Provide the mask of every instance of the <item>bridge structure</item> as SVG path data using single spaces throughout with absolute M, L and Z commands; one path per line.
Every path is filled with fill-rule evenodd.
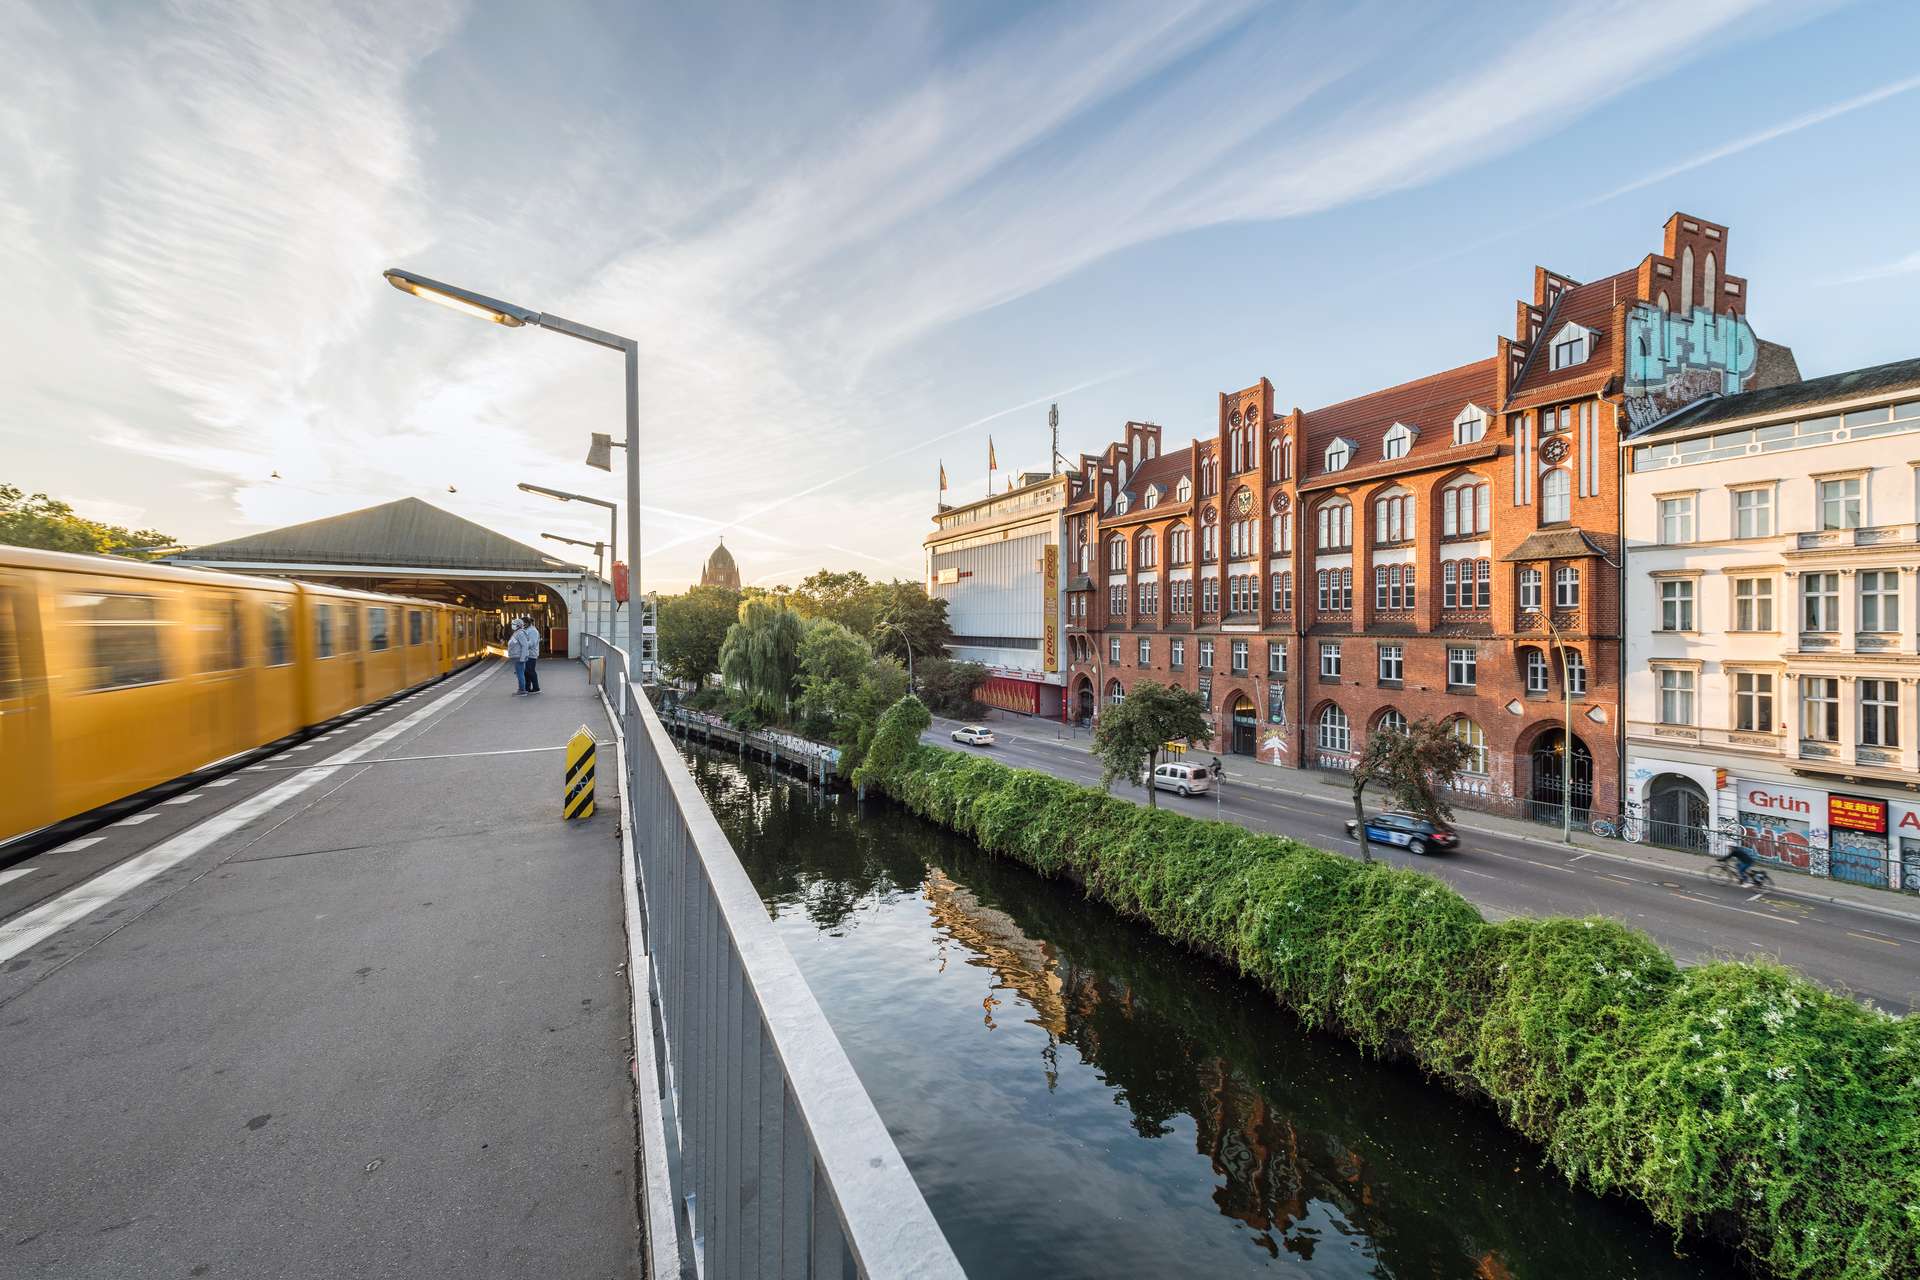
M 912 1176 L 619 645 L 592 635 L 575 645 L 601 662 L 550 665 L 541 695 L 519 698 L 505 664 L 486 659 L 0 871 L 0 1074 L 11 1083 L 0 1121 L 0 1271 L 46 1274 L 764 1277 L 959 1276 L 962 1272 Z M 287 538 L 313 564 L 391 585 L 404 567 L 428 570 L 421 585 L 469 582 L 447 563 L 400 566 Z M 584 726 L 598 743 L 593 817 L 565 820 L 566 744 Z M 202 551 L 199 564 L 287 565 L 242 542 Z M 564 573 L 528 564 L 522 582 L 563 588 Z

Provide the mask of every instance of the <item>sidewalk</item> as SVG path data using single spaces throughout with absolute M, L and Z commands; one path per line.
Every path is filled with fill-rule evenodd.
M 389 725 L 446 704 L 296 798 L 243 824 L 180 870 L 191 873 L 82 950 L 56 936 L 72 957 L 0 1008 L 0 1070 L 10 1102 L 0 1119 L 0 1272 L 10 1275 L 304 1277 L 636 1276 L 639 1270 L 628 1008 L 613 770 L 602 771 L 600 815 L 580 823 L 559 819 L 564 753 L 499 754 L 506 749 L 559 746 L 583 723 L 607 738 L 604 715 L 578 664 L 543 662 L 544 695 L 515 698 L 511 673 L 499 663 L 433 687 L 393 713 Z M 336 748 L 286 760 L 289 779 Z
M 1773 894 L 1809 901 L 1841 904 L 1874 914 L 1920 924 L 1920 898 L 1896 892 L 1808 876 L 1797 872 L 1770 867 Z M 1351 784 L 1344 775 L 1265 764 L 1247 757 L 1223 756 L 1229 785 L 1247 786 L 1312 802 L 1330 800 L 1351 807 Z M 1699 874 L 1704 856 L 1595 836 L 1581 828 L 1574 828 L 1570 857 L 1588 856 L 1689 875 Z M 1055 743 L 1063 749 L 1089 751 L 1092 733 L 1052 721 L 995 711 L 983 719 L 998 732 L 1036 744 Z M 1462 830 L 1509 837 L 1547 848 L 1565 851 L 1558 828 L 1456 806 L 1454 825 Z M 955 727 L 968 722 L 935 716 L 935 726 Z

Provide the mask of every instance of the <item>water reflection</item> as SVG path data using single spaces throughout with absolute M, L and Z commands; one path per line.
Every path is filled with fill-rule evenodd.
M 1704 1277 L 1736 1274 L 1724 1258 L 1672 1256 L 1667 1234 L 1629 1206 L 1573 1193 L 1488 1115 L 1423 1082 L 1414 1072 L 1370 1062 L 1336 1040 L 1305 1034 L 1259 990 L 1052 884 L 891 807 L 823 797 L 754 767 L 694 754 L 695 772 L 965 1265 L 974 1276 L 1134 1276 L 1267 1274 L 1418 1277 Z

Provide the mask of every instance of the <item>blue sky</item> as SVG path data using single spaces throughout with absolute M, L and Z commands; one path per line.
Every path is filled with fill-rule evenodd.
M 1007 469 L 1046 465 L 1046 402 L 1060 400 L 1064 451 L 1099 448 L 1129 416 L 1163 422 L 1178 436 L 1210 426 L 1217 393 L 1271 377 L 1282 403 L 1308 408 L 1487 355 L 1538 263 L 1586 279 L 1636 263 L 1676 208 L 1731 226 L 1727 270 L 1749 278 L 1756 331 L 1793 346 L 1809 376 L 1913 355 L 1919 280 L 1920 9 L 1905 4 L 1615 3 L 1507 8 L 1213 4 L 538 5 L 431 3 L 304 6 L 180 2 L 0 7 L 0 268 L 15 297 L 0 322 L 0 477 L 197 542 L 413 494 L 533 542 L 542 530 L 592 538 L 599 521 L 514 490 L 518 479 L 618 497 L 618 481 L 579 466 L 589 431 L 621 429 L 620 381 L 613 357 L 554 335 L 489 327 L 400 296 L 378 274 L 397 264 L 641 339 L 648 586 L 683 586 L 722 531 L 751 581 L 794 581 L 819 564 L 915 577 L 942 457 L 961 501 L 981 494 L 988 433 Z

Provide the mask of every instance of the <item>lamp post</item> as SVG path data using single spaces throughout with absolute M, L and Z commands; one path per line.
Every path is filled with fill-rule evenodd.
M 909 677 L 909 693 L 916 692 L 915 685 L 912 648 L 910 635 L 904 626 L 898 620 L 887 620 L 879 623 L 875 628 L 876 634 L 884 634 L 890 632 L 898 634 L 906 650 L 907 656 L 907 673 Z
M 544 532 L 540 535 L 546 539 L 569 545 L 593 549 L 596 554 L 596 596 L 600 585 L 604 585 L 607 591 L 604 614 L 607 628 L 606 637 L 610 643 L 613 622 L 611 582 L 604 580 L 605 572 L 604 554 L 608 544 L 601 541 L 587 541 Z
M 563 502 L 577 501 L 609 509 L 610 526 L 609 545 L 613 545 L 613 541 L 617 536 L 618 507 L 615 503 L 587 495 L 558 490 L 521 481 L 516 487 L 525 492 L 536 493 Z M 607 641 L 612 644 L 613 622 L 609 618 Z M 633 523 L 630 517 L 629 530 L 631 536 Z
M 1561 746 L 1562 802 L 1562 843 L 1571 844 L 1571 808 L 1572 736 L 1571 731 L 1572 699 L 1566 646 L 1553 622 L 1551 613 L 1543 608 L 1540 615 L 1548 629 L 1550 638 L 1561 658 L 1561 670 L 1563 693 L 1563 738 Z
M 511 329 L 533 324 L 623 354 L 625 370 L 625 412 L 627 439 L 626 496 L 629 515 L 627 549 L 629 605 L 642 600 L 641 580 L 640 483 L 638 448 L 638 346 L 635 340 L 489 297 L 395 268 L 383 274 L 396 289 Z M 630 647 L 644 638 L 638 631 L 629 637 Z

